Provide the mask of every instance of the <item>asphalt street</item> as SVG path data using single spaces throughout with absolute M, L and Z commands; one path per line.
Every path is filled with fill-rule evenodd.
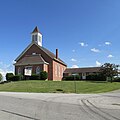
M 120 92 L 119 91 L 115 92 L 102 94 L 71 94 L 43 93 L 20 93 L 4 92 L 0 92 L 0 120 L 120 120 Z

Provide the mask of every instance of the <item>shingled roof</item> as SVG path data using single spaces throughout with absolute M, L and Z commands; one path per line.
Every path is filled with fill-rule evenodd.
M 15 61 L 17 61 L 21 58 L 22 54 L 23 56 L 24 54 L 31 46 L 35 44 L 35 45 L 39 47 L 39 49 L 40 49 L 44 52 L 51 58 L 54 60 L 63 64 L 66 66 L 67 66 L 66 63 L 63 62 L 60 58 L 56 59 L 56 55 L 55 54 L 51 52 L 47 49 L 43 47 L 38 45 L 34 42 L 30 43 L 32 44 L 29 44 L 27 48 L 17 57 Z
M 45 48 L 40 46 L 41 49 L 48 55 L 53 59 L 56 61 L 57 61 L 67 66 L 60 58 L 57 59 L 55 54 L 50 51 L 49 50 Z
M 100 68 L 102 67 L 87 67 L 85 68 L 68 68 L 63 72 L 66 73 L 81 73 L 94 72 L 100 72 Z
M 36 64 L 49 64 L 46 62 L 45 61 L 41 56 L 40 54 L 36 54 L 34 55 L 27 55 L 21 59 L 16 63 L 14 64 L 17 65 L 28 65 L 31 64 L 29 65 L 33 64 L 31 65 Z

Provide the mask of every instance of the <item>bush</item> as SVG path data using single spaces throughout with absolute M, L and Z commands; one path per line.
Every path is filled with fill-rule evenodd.
M 14 74 L 12 73 L 7 73 L 6 76 L 6 80 L 8 81 L 12 81 L 12 80 L 14 76 Z
M 74 80 L 74 77 L 72 76 L 67 76 L 63 79 L 66 80 Z
M 113 82 L 120 82 L 120 77 L 115 77 L 117 78 L 114 78 Z
M 1 72 L 0 74 L 0 82 L 3 78 Z
M 106 77 L 105 77 L 100 74 L 91 74 L 86 76 L 86 80 L 95 81 L 106 81 Z
M 71 75 L 69 76 L 67 76 L 62 79 L 65 80 L 80 80 L 82 78 L 78 75 L 74 75 L 76 76 Z
M 32 74 L 30 77 L 30 80 L 39 80 L 40 78 L 40 76 L 36 74 Z
M 75 80 L 80 80 L 81 78 L 81 76 L 77 75 L 75 76 Z
M 17 75 L 13 76 L 13 77 L 12 81 L 18 81 L 23 79 L 23 76 L 21 75 Z
M 46 80 L 48 77 L 48 73 L 45 71 L 41 71 L 40 74 L 40 79 L 42 80 Z

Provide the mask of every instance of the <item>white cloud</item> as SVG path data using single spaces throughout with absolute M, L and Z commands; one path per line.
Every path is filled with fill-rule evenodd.
M 72 57 L 71 61 L 76 62 L 77 60 L 73 58 Z
M 100 50 L 95 48 L 92 48 L 91 50 L 92 52 L 96 52 L 96 53 L 100 52 Z
M 106 56 L 109 58 L 115 57 L 114 56 L 110 54 L 111 55 Z
M 87 67 L 96 67 L 91 65 L 89 66 Z
M 96 66 L 98 67 L 102 65 L 99 61 L 96 61 Z
M 8 70 L 0 69 L 0 73 L 2 74 L 3 78 L 3 80 L 6 80 L 6 73 L 15 73 L 11 70 Z
M 4 63 L 0 61 L 0 65 L 2 65 Z
M 111 45 L 111 43 L 107 41 L 106 40 L 105 45 Z
M 12 63 L 13 64 L 15 64 L 17 62 L 13 60 Z
M 73 52 L 75 52 L 74 48 L 72 51 Z
M 72 68 L 80 68 L 76 65 L 72 65 L 71 69 Z
M 14 72 L 12 63 L 10 64 L 6 64 L 2 62 L 0 62 L 0 73 L 2 74 L 3 78 L 4 81 L 6 78 L 5 79 L 6 73 L 14 73 L 13 70 Z M 2 63 L 2 64 L 1 65 L 1 63 Z
M 98 46 L 101 47 L 103 45 L 99 44 Z
M 87 47 L 89 45 L 87 44 L 86 44 L 83 42 L 78 43 L 83 47 Z

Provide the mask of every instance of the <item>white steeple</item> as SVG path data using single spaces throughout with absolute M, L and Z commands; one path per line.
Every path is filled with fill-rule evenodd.
M 39 46 L 42 46 L 42 35 L 39 31 L 38 27 L 36 26 L 32 33 L 32 42 L 36 42 Z

